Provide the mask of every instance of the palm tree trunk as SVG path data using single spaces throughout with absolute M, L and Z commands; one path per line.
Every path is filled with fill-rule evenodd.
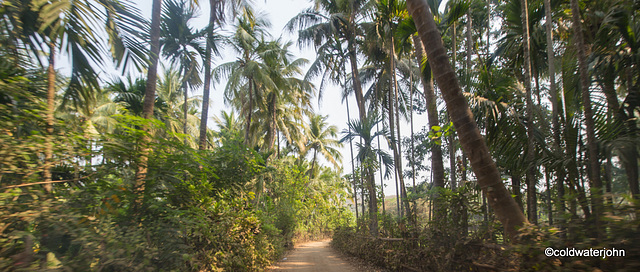
M 145 91 L 145 95 L 143 103 L 142 117 L 148 119 L 154 118 L 153 116 L 157 78 L 157 71 L 159 54 L 160 48 L 159 44 L 160 30 L 160 21 L 162 0 L 153 0 L 152 7 L 152 19 L 150 29 L 150 63 L 148 71 Z M 145 189 L 145 182 L 148 170 L 148 157 L 151 150 L 147 145 L 151 142 L 151 138 L 145 136 L 141 141 L 143 145 L 140 151 L 140 155 L 135 177 L 134 192 L 137 196 L 133 206 L 134 215 L 138 213 L 138 209 L 141 208 Z M 143 129 L 148 131 L 151 128 L 145 127 Z
M 310 171 L 309 178 L 312 179 L 314 178 L 314 170 L 316 162 L 317 156 L 317 149 L 314 149 L 313 157 L 311 166 Z
M 207 31 L 207 40 L 205 49 L 204 64 L 204 68 L 203 97 L 201 115 L 199 131 L 199 149 L 202 150 L 206 149 L 207 139 L 207 127 L 209 106 L 211 82 L 211 70 L 212 48 L 213 32 L 214 24 L 217 20 L 216 15 L 216 5 L 213 3 L 216 1 L 210 1 L 210 10 L 209 23 Z
M 382 171 L 383 171 L 381 166 L 379 170 L 380 176 L 380 182 L 382 190 L 382 200 L 381 198 L 383 213 L 384 215 L 386 212 L 385 202 L 384 187 L 384 180 Z M 380 149 L 380 137 L 377 137 L 377 148 Z M 380 124 L 376 123 L 376 129 L 379 133 L 379 125 Z M 382 157 L 380 154 L 378 157 L 380 161 L 381 163 L 382 161 Z
M 366 117 L 365 103 L 359 73 L 357 66 L 357 55 L 355 45 L 355 33 L 349 33 L 347 42 L 349 59 L 352 72 L 353 85 L 359 112 L 360 121 L 363 121 Z M 377 205 L 377 197 L 375 191 L 375 184 L 373 179 L 369 179 L 367 186 L 369 190 L 369 204 L 370 226 L 369 232 L 373 236 L 377 236 L 378 232 Z M 353 22 L 353 13 L 349 21 Z
M 546 21 L 545 26 L 546 30 L 547 52 L 548 65 L 549 81 L 550 81 L 549 90 L 551 96 L 552 118 L 554 144 L 554 149 L 559 153 L 563 155 L 564 151 L 561 147 L 561 138 L 560 133 L 561 129 L 559 119 L 560 114 L 558 108 L 563 109 L 557 105 L 560 103 L 556 86 L 555 72 L 555 55 L 553 47 L 553 33 L 552 31 L 553 19 L 551 15 L 551 7 L 550 0 L 544 0 Z M 558 197 L 557 211 L 564 212 L 565 207 L 564 202 L 564 185 L 565 173 L 564 168 L 558 167 L 556 175 L 557 179 Z M 562 216 L 560 216 L 558 220 L 562 222 Z M 561 222 L 560 225 L 564 225 Z
M 524 68 L 524 84 L 526 92 L 526 96 L 527 134 L 527 143 L 526 164 L 527 168 L 525 177 L 527 186 L 527 213 L 529 222 L 537 225 L 537 213 L 536 180 L 535 174 L 537 167 L 535 161 L 535 150 L 533 130 L 534 128 L 533 124 L 534 120 L 533 111 L 534 104 L 533 103 L 531 85 L 531 73 L 530 50 L 528 7 L 528 0 L 521 0 L 521 14 L 523 33 Z
M 47 70 L 47 104 L 46 127 L 47 135 L 46 139 L 45 152 L 43 177 L 45 182 L 44 187 L 45 191 L 49 194 L 52 190 L 52 186 L 51 183 L 52 179 L 53 151 L 53 144 L 55 104 L 55 83 L 56 79 L 55 68 L 55 45 L 52 40 L 49 44 L 50 55 L 49 53 L 49 62 Z
M 245 125 L 244 143 L 247 145 L 249 144 L 249 134 L 251 122 L 253 107 L 253 88 L 254 88 L 252 79 L 250 76 L 249 81 L 249 91 L 248 89 L 249 95 L 249 99 L 247 108 L 247 117 Z
M 397 136 L 396 141 L 397 147 L 396 151 L 397 155 L 395 161 L 398 174 L 401 192 L 402 204 L 404 210 L 408 216 L 409 209 L 409 205 L 407 197 L 406 186 L 404 182 L 402 162 L 402 156 L 401 139 L 399 116 L 399 102 L 398 104 L 399 97 L 398 86 L 396 74 L 395 55 L 395 48 L 394 39 L 395 38 L 391 37 L 391 47 L 390 66 L 393 83 L 394 98 L 395 110 L 394 114 L 396 121 L 396 132 Z
M 571 0 L 572 20 L 574 27 L 574 38 L 578 53 L 578 66 L 583 106 L 584 110 L 587 139 L 587 148 L 589 168 L 588 174 L 590 181 L 590 189 L 592 197 L 593 212 L 595 223 L 596 238 L 601 242 L 604 232 L 601 219 L 603 208 L 601 189 L 602 189 L 602 183 L 600 175 L 600 165 L 598 159 L 598 152 L 595 131 L 595 127 L 589 89 L 590 85 L 590 81 L 587 69 L 586 54 L 586 48 L 582 31 L 582 25 L 580 17 L 580 11 L 577 0 Z
M 277 129 L 276 113 L 276 109 L 277 97 L 274 92 L 269 96 L 272 98 L 270 102 L 269 108 L 270 112 L 270 118 L 269 123 L 270 123 L 268 136 L 266 140 L 266 141 L 268 145 L 268 150 L 273 150 L 274 145 L 275 145 Z
M 356 223 L 358 219 L 358 208 L 356 184 L 355 173 L 354 159 L 353 154 L 353 150 L 352 139 L 350 138 L 349 140 L 350 150 L 351 166 L 352 170 L 353 190 L 354 201 L 354 205 L 356 213 Z M 349 104 L 348 99 L 346 99 L 347 115 L 349 121 L 351 120 L 350 117 Z M 349 134 L 351 134 L 351 128 L 349 125 Z M 362 211 L 364 214 L 364 209 Z
M 183 134 L 187 135 L 188 129 L 187 130 L 188 124 L 188 94 L 187 83 L 185 82 L 183 82 L 183 86 L 182 86 L 184 94 L 183 114 L 184 114 Z M 187 143 L 187 139 L 185 135 L 184 144 L 186 145 Z
M 429 76 L 425 75 L 426 71 L 425 67 L 422 67 L 422 60 L 427 57 L 421 40 L 419 36 L 413 35 L 414 48 L 418 62 L 421 66 L 421 76 L 426 104 L 426 108 L 429 125 L 431 128 L 435 127 L 439 127 L 438 113 L 433 81 L 430 69 L 428 70 Z M 433 179 L 433 183 L 436 187 L 443 188 L 445 183 L 443 157 L 441 145 L 436 144 L 431 146 L 431 164 Z M 437 202 L 434 203 L 435 209 L 435 218 L 438 219 L 443 218 L 444 214 L 443 206 Z
M 425 46 L 434 75 L 442 91 L 449 113 L 457 132 L 464 151 L 468 156 L 481 188 L 487 193 L 489 204 L 494 210 L 498 218 L 505 227 L 505 231 L 508 237 L 515 240 L 517 233 L 517 228 L 527 222 L 527 220 L 504 185 L 495 163 L 492 159 L 487 146 L 474 120 L 468 104 L 460 88 L 455 72 L 449 62 L 440 34 L 426 2 L 422 0 L 408 0 L 407 9 L 413 17 L 422 41 Z
M 410 78 L 410 85 L 409 83 L 410 89 L 410 138 L 413 142 L 414 136 L 414 132 L 413 111 L 413 95 L 414 91 L 413 84 L 413 78 L 411 73 Z M 413 190 L 415 193 L 416 186 L 415 182 L 416 180 L 415 159 L 415 153 L 414 144 L 411 144 L 411 155 L 412 177 L 412 182 Z
M 349 57 L 352 75 L 353 84 L 360 120 L 361 121 L 365 120 L 366 114 L 364 100 L 361 81 L 359 75 L 359 71 L 357 65 L 357 55 L 354 43 L 356 43 L 352 39 L 348 39 L 348 45 Z
M 402 198 L 402 194 L 400 190 L 399 182 L 398 161 L 397 157 L 398 157 L 396 142 L 395 125 L 395 121 L 394 98 L 394 94 L 390 87 L 388 92 L 387 103 L 387 116 L 389 124 L 390 142 L 391 148 L 393 153 L 394 165 L 394 173 L 396 189 L 396 198 L 398 214 L 401 218 L 403 215 L 403 209 L 401 203 Z

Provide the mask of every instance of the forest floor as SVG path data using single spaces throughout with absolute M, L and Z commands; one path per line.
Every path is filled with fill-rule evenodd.
M 297 245 L 292 251 L 288 252 L 284 258 L 276 264 L 270 267 L 269 271 L 274 272 L 287 271 L 310 272 L 318 271 L 335 272 L 356 272 L 375 271 L 380 272 L 387 271 L 380 268 L 374 267 L 364 262 L 357 258 L 344 256 L 329 246 L 331 240 L 325 240 L 323 241 L 309 242 Z

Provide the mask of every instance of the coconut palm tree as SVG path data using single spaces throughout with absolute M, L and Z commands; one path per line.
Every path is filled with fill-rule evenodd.
M 450 64 L 444 48 L 440 34 L 426 1 L 414 0 L 407 0 L 407 8 L 415 23 L 421 39 L 425 47 L 434 76 L 441 89 L 449 113 L 457 132 L 464 151 L 469 158 L 471 165 L 481 187 L 486 194 L 490 204 L 499 219 L 505 227 L 505 231 L 510 238 L 515 239 L 517 234 L 517 227 L 522 226 L 527 220 L 504 185 L 494 161 L 471 113 L 467 102 L 461 91 L 455 72 Z
M 247 7 L 247 2 L 240 0 L 233 0 L 229 1 L 225 0 L 209 0 L 209 21 L 205 30 L 206 32 L 206 44 L 203 58 L 204 74 L 203 100 L 200 120 L 199 141 L 199 149 L 203 150 L 206 148 L 207 136 L 207 128 L 209 104 L 211 83 L 211 66 L 213 55 L 218 56 L 220 53 L 217 45 L 220 38 L 215 32 L 216 25 L 221 26 L 225 20 L 225 11 L 229 9 L 234 16 L 239 9 Z
M 358 0 L 337 1 L 335 0 L 316 0 L 315 7 L 303 11 L 290 20 L 287 24 L 285 28 L 292 32 L 295 29 L 299 29 L 299 44 L 303 46 L 308 45 L 313 45 L 321 55 L 330 55 L 327 51 L 338 48 L 340 52 L 345 52 L 349 60 L 351 69 L 351 74 L 356 100 L 358 107 L 360 119 L 364 119 L 366 115 L 365 102 L 359 75 L 358 70 L 357 57 L 357 41 L 363 34 L 361 25 L 366 15 L 365 11 L 369 9 L 370 1 Z M 342 65 L 346 62 L 338 62 Z
M 94 97 L 91 93 L 99 89 L 97 75 L 92 64 L 102 64 L 102 57 L 100 53 L 102 46 L 102 41 L 93 31 L 100 23 L 105 22 L 114 59 L 119 63 L 126 62 L 131 58 L 140 61 L 142 53 L 135 46 L 130 47 L 131 43 L 123 43 L 121 32 L 126 30 L 133 37 L 137 36 L 136 32 L 142 28 L 139 22 L 137 10 L 129 5 L 118 1 L 102 1 L 94 2 L 59 0 L 57 1 L 3 1 L 2 6 L 2 15 L 12 27 L 8 34 L 15 40 L 20 42 L 42 65 L 40 58 L 42 52 L 46 52 L 47 64 L 47 112 L 46 116 L 47 134 L 53 134 L 54 128 L 54 120 L 56 81 L 55 62 L 58 50 L 65 50 L 72 64 L 71 71 L 71 77 L 64 96 L 78 104 L 81 98 L 88 103 Z M 49 136 L 45 151 L 45 165 L 43 173 L 46 191 L 51 191 L 51 171 L 53 155 L 52 150 L 53 146 Z M 130 7 L 130 11 L 126 11 L 125 7 Z
M 264 39 L 270 37 L 266 31 L 270 24 L 261 14 L 255 15 L 251 12 L 237 18 L 233 35 L 230 38 L 230 44 L 233 50 L 240 55 L 236 61 L 228 62 L 220 65 L 213 70 L 214 79 L 219 82 L 223 77 L 227 78 L 227 83 L 225 87 L 225 103 L 233 105 L 241 114 L 245 115 L 245 132 L 244 139 L 246 144 L 250 144 L 249 138 L 252 119 L 252 115 L 254 111 L 257 97 L 262 96 L 257 92 L 277 88 L 269 73 L 269 69 L 265 66 L 264 58 L 269 57 L 271 52 L 265 50 L 269 45 Z
M 312 115 L 309 119 L 309 124 L 305 134 L 307 143 L 305 145 L 305 154 L 312 150 L 313 152 L 309 177 L 312 179 L 316 176 L 315 169 L 318 153 L 322 155 L 326 160 L 333 164 L 336 168 L 340 168 L 341 154 L 337 148 L 341 147 L 342 145 L 339 141 L 334 138 L 337 136 L 337 127 L 332 125 L 328 125 L 327 120 L 328 116 L 316 115 Z

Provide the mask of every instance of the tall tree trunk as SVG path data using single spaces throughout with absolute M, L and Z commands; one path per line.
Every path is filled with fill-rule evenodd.
M 545 26 L 546 30 L 547 52 L 548 65 L 549 81 L 550 81 L 549 90 L 551 98 L 552 115 L 553 143 L 554 150 L 559 154 L 564 154 L 564 151 L 561 147 L 561 138 L 560 133 L 561 129 L 559 119 L 562 109 L 559 105 L 560 103 L 556 86 L 555 54 L 553 46 L 553 34 L 552 30 L 553 22 L 553 18 L 551 14 L 551 7 L 550 0 L 544 0 L 545 13 L 546 21 Z M 564 201 L 564 186 L 565 172 L 563 167 L 559 167 L 556 171 L 558 197 L 557 208 L 562 214 L 565 208 Z M 562 216 L 558 216 L 558 221 L 563 222 Z M 560 225 L 564 225 L 561 222 Z
M 245 145 L 249 145 L 249 141 L 250 129 L 252 115 L 253 109 L 253 95 L 254 91 L 253 90 L 255 87 L 253 83 L 253 80 L 250 76 L 249 81 L 249 88 L 248 93 L 249 91 L 249 96 L 247 118 L 245 121 L 245 128 L 244 141 Z
M 363 121 L 366 117 L 365 103 L 359 73 L 357 66 L 357 57 L 355 45 L 355 38 L 351 32 L 348 39 L 348 52 L 352 73 L 353 85 L 359 112 L 360 121 Z M 377 236 L 378 232 L 377 205 L 377 197 L 375 191 L 375 184 L 373 179 L 369 179 L 367 185 L 369 192 L 369 209 L 370 221 L 369 228 L 371 236 Z M 353 18 L 351 18 L 352 22 Z
M 489 204 L 495 211 L 496 215 L 505 227 L 505 231 L 508 237 L 515 240 L 517 233 L 517 228 L 527 222 L 527 220 L 504 185 L 495 163 L 492 159 L 487 146 L 474 120 L 468 104 L 460 88 L 455 72 L 448 60 L 440 34 L 425 0 L 408 0 L 407 8 L 416 25 L 422 41 L 425 46 L 428 58 L 439 86 L 442 91 L 449 113 L 457 132 L 464 151 L 468 156 L 481 188 L 487 193 Z
M 532 81 L 531 72 L 530 49 L 528 0 L 521 0 L 521 16 L 523 32 L 524 69 L 524 84 L 526 91 L 526 98 L 527 132 L 526 173 L 525 177 L 527 186 L 527 213 L 529 222 L 533 224 L 537 224 L 537 208 L 536 185 L 536 171 L 537 167 L 535 161 L 535 153 L 534 136 L 533 132 L 534 128 L 534 118 L 533 111 L 534 105 L 532 97 L 531 82 Z
M 353 150 L 352 139 L 349 139 L 350 153 L 351 162 L 352 174 L 353 185 L 354 205 L 356 213 L 356 223 L 358 219 L 358 211 L 357 192 L 357 188 L 356 184 L 357 184 L 355 176 L 355 167 L 354 163 Z M 346 99 L 347 115 L 349 121 L 351 120 L 350 115 L 349 104 L 348 99 Z M 349 132 L 351 135 L 351 128 L 349 125 Z M 364 214 L 364 209 L 362 211 Z
M 183 114 L 184 114 L 183 134 L 185 134 L 186 135 L 188 131 L 188 102 L 188 89 L 186 81 L 185 81 L 182 86 L 184 94 Z M 184 142 L 185 146 L 187 143 L 187 139 L 185 136 Z M 185 75 L 186 77 L 186 72 Z
M 429 125 L 431 129 L 434 127 L 439 127 L 438 113 L 433 81 L 431 74 L 431 69 L 426 69 L 422 64 L 422 60 L 427 57 L 421 40 L 419 36 L 414 35 L 413 38 L 415 52 L 418 62 L 421 66 L 421 76 L 426 103 L 426 108 Z M 431 146 L 431 167 L 433 178 L 433 183 L 436 187 L 443 188 L 445 183 L 443 157 L 441 146 L 436 144 Z M 434 203 L 435 209 L 435 215 L 436 219 L 440 219 L 444 217 L 444 206 L 440 205 L 437 201 Z
M 211 82 L 211 70 L 212 52 L 213 44 L 212 46 L 214 31 L 213 32 L 214 26 L 217 20 L 216 0 L 209 0 L 210 6 L 209 24 L 207 30 L 207 40 L 205 49 L 204 64 L 204 68 L 203 97 L 199 133 L 199 149 L 202 150 L 206 149 L 207 141 L 207 128 Z
M 53 153 L 53 144 L 55 104 L 55 83 L 56 79 L 55 68 L 55 43 L 51 40 L 48 46 L 50 52 L 48 62 L 49 60 L 47 71 L 47 104 L 46 127 L 47 134 L 45 148 L 44 169 L 43 173 L 44 183 L 45 181 L 44 188 L 47 193 L 52 193 L 52 187 L 51 183 L 52 179 Z
M 144 100 L 143 103 L 142 117 L 148 119 L 153 119 L 154 105 L 156 93 L 157 71 L 160 47 L 159 45 L 160 29 L 160 19 L 162 8 L 162 0 L 153 0 L 152 7 L 152 17 L 150 29 L 150 64 L 148 69 Z M 145 137 L 142 140 L 143 147 L 141 148 L 140 155 L 135 177 L 134 193 L 138 196 L 133 206 L 134 213 L 137 213 L 142 204 L 143 196 L 145 189 L 146 178 L 148 170 L 148 157 L 151 151 L 148 145 L 152 139 Z M 142 129 L 149 131 L 150 128 L 146 127 Z
M 398 171 L 398 155 L 396 143 L 395 125 L 395 121 L 394 98 L 394 93 L 390 87 L 388 94 L 387 101 L 388 103 L 387 108 L 389 125 L 390 143 L 393 154 L 394 164 L 394 173 L 396 189 L 396 198 L 398 214 L 401 218 L 403 215 L 402 195 L 400 187 L 400 180 L 399 182 L 400 174 Z
M 385 201 L 384 186 L 384 180 L 382 170 L 382 165 L 379 170 L 380 176 L 380 182 L 382 190 L 382 198 L 381 200 L 382 204 L 383 214 L 386 213 Z M 380 137 L 377 137 L 377 148 L 380 149 Z M 376 123 L 376 129 L 379 133 L 379 125 L 380 124 Z M 382 157 L 381 155 L 377 156 L 379 157 L 380 162 L 382 162 Z
M 413 142 L 414 136 L 414 132 L 413 111 L 413 95 L 414 91 L 413 84 L 413 78 L 411 74 L 410 76 L 410 85 L 409 83 L 410 89 L 410 138 Z M 416 186 L 415 182 L 416 180 L 415 159 L 415 153 L 414 144 L 411 144 L 411 155 L 412 177 L 412 182 L 413 190 L 415 193 Z
M 403 208 L 408 216 L 409 209 L 409 205 L 407 197 L 406 186 L 404 182 L 403 172 L 402 155 L 400 126 L 399 115 L 399 96 L 397 79 L 396 75 L 395 52 L 395 46 L 394 39 L 395 38 L 391 37 L 391 47 L 390 66 L 393 83 L 394 101 L 395 111 L 393 114 L 396 120 L 396 132 L 397 136 L 396 141 L 396 166 L 399 178 Z
M 578 52 L 578 66 L 580 82 L 580 86 L 584 111 L 587 139 L 587 147 L 589 171 L 588 174 L 590 182 L 590 187 L 595 225 L 596 237 L 601 242 L 604 231 L 601 219 L 603 208 L 601 189 L 602 189 L 602 183 L 600 175 L 600 166 L 598 158 L 597 140 L 595 134 L 595 127 L 589 89 L 590 85 L 590 81 L 587 68 L 586 55 L 586 48 L 582 31 L 582 25 L 580 17 L 580 11 L 577 0 L 571 0 L 571 5 L 575 44 Z
M 449 152 L 450 179 L 450 185 L 452 190 L 457 190 L 457 185 L 456 172 L 457 174 L 456 165 L 456 155 L 455 137 L 453 133 L 448 136 Z M 452 48 L 453 46 L 452 53 L 452 67 L 454 74 L 457 78 L 457 23 L 453 21 L 452 30 Z M 452 120 L 447 112 L 448 122 Z
M 273 96 L 272 94 L 272 99 L 270 105 L 269 104 L 270 110 L 270 119 L 272 120 L 269 120 L 270 126 L 269 130 L 270 129 L 267 140 L 268 146 L 268 150 L 273 150 L 275 143 L 277 131 L 276 111 L 277 97 L 274 92 Z

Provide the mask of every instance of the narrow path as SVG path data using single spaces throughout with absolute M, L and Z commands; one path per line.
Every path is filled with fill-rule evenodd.
M 345 260 L 341 258 L 339 254 L 329 246 L 330 239 L 324 241 L 310 242 L 298 245 L 282 260 L 275 265 L 271 267 L 270 271 L 274 272 L 287 271 L 310 272 L 318 271 L 327 272 L 356 272 L 363 271 L 352 265 Z

